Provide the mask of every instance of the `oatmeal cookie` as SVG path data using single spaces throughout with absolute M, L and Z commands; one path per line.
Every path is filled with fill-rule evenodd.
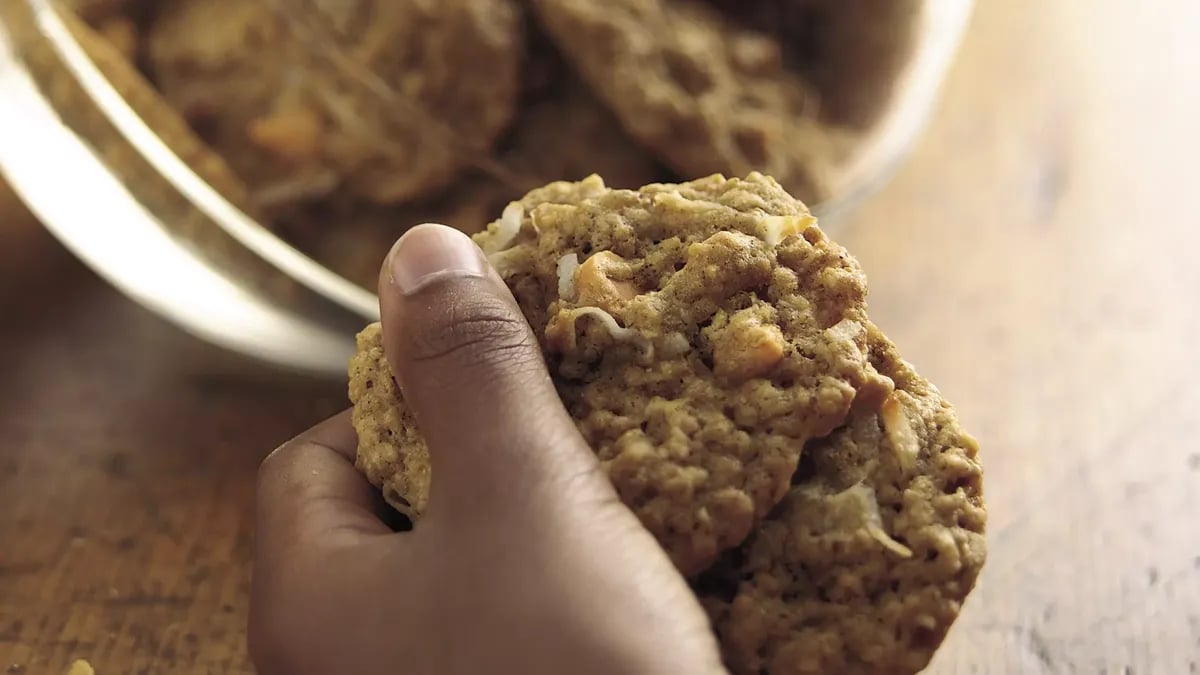
M 426 222 L 442 223 L 471 234 L 482 231 L 506 203 L 517 197 L 512 186 L 485 175 L 476 173 L 460 177 L 452 187 L 432 198 L 400 206 L 382 206 L 335 198 L 306 206 L 278 218 L 272 227 L 283 238 L 321 261 L 323 265 L 365 288 L 374 290 L 383 257 L 398 237 L 411 227 Z M 512 174 L 526 181 L 572 180 L 582 178 L 594 170 L 616 186 L 635 187 L 655 180 L 660 173 L 655 161 L 628 139 L 609 113 L 584 90 L 572 87 L 529 106 L 498 156 Z
M 357 336 L 357 349 L 349 368 L 349 397 L 353 403 L 352 420 L 358 436 L 357 467 L 375 485 L 381 488 L 385 499 L 396 510 L 415 521 L 427 505 L 431 475 L 430 459 L 424 440 L 419 434 L 413 414 L 405 404 L 384 353 L 381 326 L 376 323 L 370 325 Z
M 913 55 L 927 0 L 703 0 L 721 11 L 725 19 L 775 39 L 780 45 L 785 68 L 799 77 L 812 88 L 818 116 L 823 122 L 864 130 L 870 128 L 887 109 L 895 93 L 893 87 Z
M 727 664 L 735 675 L 814 675 L 827 673 L 912 674 L 924 668 L 960 610 L 985 561 L 985 511 L 976 442 L 960 427 L 953 408 L 897 354 L 895 347 L 868 323 L 868 353 L 875 368 L 895 384 L 880 405 L 855 409 L 848 423 L 827 438 L 808 444 L 788 495 L 741 548 L 729 552 L 694 585 L 714 623 Z
M 497 153 L 498 160 L 522 181 L 518 192 L 507 194 L 496 213 L 507 203 L 520 198 L 535 187 L 556 181 L 578 181 L 592 174 L 600 175 L 608 186 L 633 189 L 666 178 L 658 160 L 627 133 L 615 116 L 570 67 L 547 35 L 534 24 L 527 28 L 526 62 L 523 74 L 521 108 L 512 130 L 502 142 Z
M 817 96 L 810 85 L 786 66 L 779 38 L 728 19 L 714 6 L 693 0 L 627 0 L 602 4 L 587 0 L 533 0 L 540 21 L 585 80 L 612 109 L 630 133 L 651 148 L 675 170 L 688 176 L 721 172 L 741 175 L 753 170 L 775 176 L 789 191 L 812 203 L 829 197 L 831 176 L 859 139 L 855 130 L 819 121 Z
M 500 153 L 500 160 L 517 175 L 528 178 L 540 185 L 556 181 L 578 181 L 592 174 L 600 175 L 611 187 L 634 189 L 659 179 L 663 173 L 653 156 L 630 139 L 611 112 L 600 103 L 582 83 L 570 78 L 559 85 L 556 91 L 546 99 L 533 102 L 525 107 L 505 148 Z
M 483 229 L 508 203 L 521 197 L 533 187 L 560 180 L 579 180 L 595 172 L 613 187 L 633 188 L 662 179 L 664 170 L 648 152 L 631 140 L 609 110 L 568 69 L 557 52 L 536 29 L 527 32 L 529 58 L 523 83 L 521 110 L 511 130 L 498 142 L 494 157 L 505 170 L 503 177 L 476 170 L 460 175 L 451 187 L 435 196 L 399 206 L 379 206 L 337 197 L 306 205 L 275 220 L 271 227 L 288 241 L 320 260 L 324 265 L 364 287 L 374 290 L 382 258 L 395 240 L 407 229 L 419 223 L 432 222 L 448 225 L 473 235 Z
M 336 198 L 305 205 L 276 219 L 271 228 L 286 240 L 318 259 L 323 265 L 363 287 L 374 290 L 383 257 L 400 235 L 412 226 L 428 222 L 441 223 L 471 234 L 482 231 L 506 203 L 519 196 L 511 185 L 479 172 L 461 176 L 452 187 L 429 199 L 399 206 L 383 206 Z M 616 186 L 634 187 L 657 179 L 659 172 L 656 162 L 628 139 L 608 112 L 585 91 L 571 88 L 529 106 L 498 156 L 515 177 L 528 184 L 582 178 L 595 170 Z
M 513 117 L 517 102 L 521 53 L 521 16 L 512 0 L 418 0 L 413 2 L 308 0 L 285 18 L 270 2 L 233 0 L 178 0 L 163 6 L 151 25 L 147 51 L 152 73 L 164 94 L 244 176 L 263 205 L 289 204 L 327 195 L 339 188 L 374 203 L 393 204 L 427 195 L 450 183 L 463 167 L 485 155 Z
M 368 290 L 375 291 L 383 259 L 394 243 L 405 231 L 420 223 L 440 223 L 471 234 L 481 231 L 502 207 L 506 190 L 492 180 L 477 176 L 459 179 L 452 188 L 431 199 L 400 206 L 385 206 L 366 204 L 358 200 L 332 198 L 280 214 L 271 225 L 272 230 L 290 244 L 314 258 L 327 268 Z
M 558 182 L 533 191 L 475 238 L 511 289 L 538 336 L 561 397 L 622 498 L 660 542 L 684 574 L 693 576 L 709 566 L 721 551 L 737 546 L 786 493 L 804 443 L 840 427 L 854 405 L 875 407 L 891 386 L 866 359 L 865 279 L 855 260 L 823 234 L 806 208 L 769 178 L 753 173 L 745 179 L 708 178 L 683 184 L 653 184 L 636 191 L 608 189 L 597 176 L 577 183 Z M 375 328 L 364 333 L 350 372 L 361 469 L 401 507 L 417 515 L 427 506 L 428 453 L 386 369 Z M 400 474 L 411 464 L 417 477 Z

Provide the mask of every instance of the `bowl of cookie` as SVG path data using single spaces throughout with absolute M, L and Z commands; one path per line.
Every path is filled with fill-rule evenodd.
M 598 175 L 608 188 L 632 189 L 714 176 L 767 175 L 830 224 L 878 186 L 904 156 L 928 117 L 971 12 L 970 0 L 635 0 L 601 3 L 590 0 L 170 0 L 10 0 L 0 10 L 0 171 L 43 224 L 88 265 L 138 302 L 212 343 L 291 369 L 342 376 L 358 330 L 378 314 L 374 278 L 391 243 L 412 224 L 438 221 L 474 234 L 504 221 L 505 210 L 539 186 Z
M 382 259 L 401 232 L 421 222 L 441 222 L 469 233 L 509 288 L 533 330 L 564 405 L 621 499 L 662 546 L 709 616 L 727 668 L 737 675 L 800 673 L 916 673 L 927 665 L 953 625 L 984 564 L 986 513 L 977 443 L 958 423 L 953 406 L 903 358 L 866 313 L 866 275 L 854 258 L 822 229 L 880 184 L 921 130 L 969 15 L 967 0 L 145 0 L 4 0 L 0 10 L 0 167 L 17 194 L 65 245 L 130 297 L 214 343 L 281 366 L 349 379 L 359 470 L 418 529 L 435 480 L 428 449 L 384 356 L 374 286 Z

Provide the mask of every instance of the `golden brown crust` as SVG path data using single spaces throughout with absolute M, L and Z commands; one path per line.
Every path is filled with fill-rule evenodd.
M 385 501 L 410 518 L 418 517 L 427 507 L 430 479 L 430 465 L 427 447 L 417 431 L 415 420 L 410 410 L 403 405 L 398 386 L 394 380 L 383 350 L 381 326 L 373 323 L 357 335 L 357 350 L 349 366 L 349 396 L 353 405 L 352 422 L 358 434 L 359 448 L 355 465 L 372 483 L 382 489 Z
M 637 191 L 607 189 L 597 177 L 576 183 L 555 183 L 534 191 L 476 238 L 511 289 L 542 343 L 561 397 L 624 499 L 687 575 L 701 572 L 724 550 L 739 544 L 785 493 L 804 443 L 842 424 L 857 394 L 875 398 L 882 381 L 865 358 L 865 279 L 852 257 L 822 234 L 805 207 L 768 178 L 754 174 L 745 179 L 709 178 L 677 185 L 654 184 Z M 733 338 L 747 321 L 763 329 L 764 339 L 747 343 Z M 751 352 L 732 361 L 752 368 L 725 367 L 718 373 L 714 362 L 743 347 Z M 381 438 L 387 434 L 359 426 L 363 438 Z M 574 255 L 580 266 L 573 273 L 565 261 Z M 370 443 L 362 443 L 359 454 L 376 453 Z M 404 495 L 411 502 L 424 504 L 424 495 Z
M 789 494 L 747 542 L 694 584 L 714 623 L 727 663 L 735 675 L 846 673 L 914 673 L 924 668 L 960 610 L 982 567 L 986 554 L 984 537 L 985 515 L 977 443 L 960 427 L 952 407 L 898 355 L 893 345 L 870 325 L 870 357 L 879 372 L 893 380 L 896 389 L 875 406 L 856 409 L 847 425 L 808 447 Z
M 856 263 L 819 231 L 805 209 L 768 178 L 753 174 L 743 180 L 714 177 L 679 185 L 649 185 L 638 191 L 608 190 L 598 179 L 552 184 L 531 193 L 475 239 L 490 255 L 540 337 L 561 397 L 622 497 L 687 575 L 707 570 L 692 582 L 719 638 L 727 664 L 735 675 L 843 673 L 915 673 L 926 665 L 962 606 L 983 565 L 985 513 L 977 446 L 936 389 L 914 371 L 863 313 L 864 282 Z M 407 514 L 425 508 L 429 486 L 428 452 L 387 373 L 378 326 L 364 331 L 351 376 L 361 469 Z

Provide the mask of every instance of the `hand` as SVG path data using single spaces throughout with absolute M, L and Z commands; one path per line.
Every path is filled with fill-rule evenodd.
M 326 421 L 278 449 L 263 462 L 259 479 L 256 547 L 249 638 L 252 657 L 263 675 L 286 674 L 672 673 L 724 673 L 707 620 L 693 594 L 660 547 L 620 501 L 559 400 L 534 337 L 506 287 L 467 236 L 439 225 L 411 229 L 395 246 L 381 274 L 380 291 L 386 353 L 430 447 L 433 479 L 429 508 L 412 532 L 394 533 L 385 522 L 386 507 L 353 465 L 356 441 L 347 413 Z

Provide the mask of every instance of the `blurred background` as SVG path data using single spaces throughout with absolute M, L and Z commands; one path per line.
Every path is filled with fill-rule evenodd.
M 870 277 L 872 316 L 923 374 L 938 385 L 982 444 L 989 512 L 989 561 L 979 585 L 928 673 L 1193 673 L 1200 665 L 1200 444 L 1196 440 L 1200 272 L 1193 164 L 1200 151 L 1200 2 L 1174 1 L 983 0 L 976 5 L 928 120 L 886 129 L 906 141 L 864 170 L 848 158 L 872 144 L 859 138 L 831 168 L 828 231 L 858 257 Z M 347 405 L 342 380 L 271 366 L 190 335 L 151 302 L 135 303 L 79 261 L 5 187 L 0 189 L 0 495 L 0 666 L 12 673 L 60 672 L 75 658 L 88 658 L 99 672 L 249 672 L 242 637 L 247 601 L 254 471 L 262 456 L 292 435 Z M 335 284 L 315 283 L 287 308 L 298 316 L 331 316 L 320 329 L 365 323 L 359 296 Z M 76 206 L 71 232 L 125 232 L 94 204 L 111 199 L 75 178 L 43 189 Z M 178 196 L 155 198 L 134 194 L 160 222 L 177 223 Z M 348 270 L 370 269 L 375 254 L 324 248 L 350 260 Z M 683 173 L 675 157 L 651 161 L 650 175 Z M 261 222 L 284 217 L 257 212 L 262 201 L 228 197 Z M 13 118 L 1 119 L 0 152 L 11 151 Z M 67 176 L 74 168 L 50 153 L 40 163 Z M 396 233 L 375 226 L 373 253 Z M 323 221 L 348 212 L 328 203 L 316 212 Z M 245 287 L 271 298 L 279 288 L 254 281 Z M 247 279 L 258 260 L 226 272 Z M 21 20 L 7 3 L 1 15 L 10 26 Z M 215 185 L 225 169 L 208 168 L 203 178 Z

